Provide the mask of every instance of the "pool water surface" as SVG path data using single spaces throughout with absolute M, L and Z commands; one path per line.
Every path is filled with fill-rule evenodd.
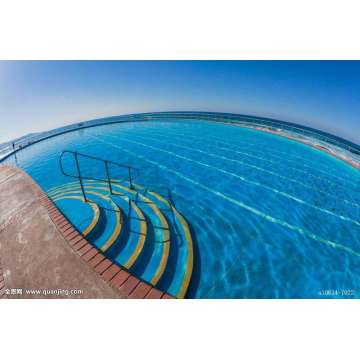
M 323 297 L 326 290 L 352 290 L 350 297 L 360 297 L 360 171 L 325 153 L 295 141 L 257 130 L 208 121 L 164 119 L 160 121 L 132 122 L 92 127 L 57 136 L 40 142 L 18 152 L 16 162 L 14 156 L 6 161 L 20 167 L 29 173 L 45 191 L 75 180 L 62 176 L 59 166 L 59 157 L 63 150 L 71 150 L 129 165 L 139 169 L 135 182 L 160 192 L 165 188 L 170 189 L 172 201 L 188 222 L 192 232 L 194 251 L 194 269 L 187 297 L 194 298 L 314 298 Z M 84 163 L 83 167 L 90 176 L 104 177 L 103 168 Z M 112 176 L 121 178 L 123 174 L 114 169 Z M 333 292 L 327 297 L 345 297 Z

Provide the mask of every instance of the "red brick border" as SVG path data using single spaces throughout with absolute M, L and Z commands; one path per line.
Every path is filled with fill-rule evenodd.
M 31 181 L 31 185 L 41 203 L 48 212 L 48 215 L 72 250 L 76 252 L 82 260 L 86 262 L 105 281 L 111 286 L 119 291 L 123 295 L 132 299 L 141 299 L 145 298 L 156 299 L 176 299 L 173 297 L 157 289 L 151 285 L 139 279 L 132 275 L 125 269 L 119 266 L 106 257 L 83 237 L 72 225 L 33 179 L 29 176 Z M 0 295 L 1 293 L 1 284 L 3 284 L 3 276 L 0 279 Z M 13 168 L 17 171 L 23 171 L 19 169 Z

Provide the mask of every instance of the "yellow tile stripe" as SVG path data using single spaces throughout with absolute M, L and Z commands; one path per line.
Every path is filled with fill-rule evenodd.
M 159 266 L 157 270 L 152 278 L 149 282 L 154 286 L 157 284 L 164 272 L 167 264 L 170 248 L 170 233 L 168 224 L 166 219 L 158 207 L 149 199 L 139 193 L 139 197 L 149 206 L 159 219 L 163 229 L 163 246 L 162 253 Z M 85 182 L 84 187 L 86 189 L 95 189 L 110 190 L 106 182 L 98 182 L 89 180 Z M 69 189 L 72 187 L 79 188 L 78 182 L 72 182 L 59 187 L 54 188 L 49 191 L 49 195 L 56 193 L 60 191 L 65 188 Z M 136 196 L 136 191 L 116 183 L 112 183 L 113 189 L 117 188 L 130 193 Z M 106 185 L 106 187 L 98 186 L 98 184 L 102 185 Z
M 169 226 L 166 219 L 158 207 L 148 198 L 140 194 L 139 195 L 142 201 L 146 202 L 149 207 L 153 210 L 160 221 L 163 229 L 163 249 L 161 258 L 159 266 L 156 272 L 150 282 L 154 286 L 157 284 L 164 272 L 167 264 L 170 248 L 170 235 Z M 121 190 L 127 191 L 133 194 L 137 192 L 121 185 L 117 184 L 112 184 L 113 187 L 123 189 Z
M 129 269 L 135 262 L 140 254 L 144 246 L 146 238 L 147 232 L 147 226 L 145 218 L 140 208 L 131 200 L 131 205 L 138 217 L 140 222 L 140 231 L 138 239 L 136 248 L 131 256 L 125 264 L 123 264 L 124 267 Z M 85 183 L 84 188 L 87 189 L 91 189 L 108 190 L 108 187 L 98 186 L 96 185 L 99 183 L 95 183 L 91 181 L 91 184 Z M 67 192 L 75 188 L 79 188 L 78 182 L 75 182 L 71 184 L 66 184 Z M 52 193 L 56 193 L 64 190 L 64 185 L 61 189 L 54 189 Z M 130 189 L 128 190 L 135 195 L 137 193 Z M 104 183 L 100 181 L 99 185 L 104 185 Z M 124 188 L 123 187 L 116 185 L 118 187 Z
M 138 239 L 137 245 L 133 253 L 126 263 L 125 262 L 124 267 L 129 268 L 134 264 L 141 252 L 144 246 L 145 241 L 147 233 L 147 226 L 145 218 L 142 212 L 138 206 L 132 201 L 131 204 L 132 207 L 136 213 L 139 219 L 140 223 L 140 233 Z
M 97 205 L 98 204 L 90 203 L 89 204 L 93 211 L 93 216 L 92 221 L 88 226 L 82 233 L 82 234 L 85 238 L 95 227 L 99 220 L 100 213 L 99 208 Z M 79 196 L 63 196 L 59 198 L 56 198 L 55 202 L 60 200 L 69 199 L 74 199 L 79 200 L 83 202 L 83 197 Z
M 57 193 L 62 189 L 64 189 L 70 186 L 78 185 L 79 183 L 78 181 L 74 181 L 58 186 L 54 187 L 47 191 L 47 194 L 50 196 L 55 193 Z
M 181 287 L 176 295 L 176 297 L 180 298 L 184 298 L 186 294 L 191 278 L 193 270 L 193 257 L 194 259 L 193 250 L 193 243 L 191 233 L 188 224 L 182 215 L 165 199 L 160 195 L 156 193 L 151 191 L 150 194 L 155 197 L 161 202 L 165 204 L 173 211 L 175 215 L 178 219 L 183 229 L 186 241 L 187 246 L 186 269 L 182 283 Z
M 167 263 L 169 254 L 170 246 L 170 236 L 169 227 L 167 221 L 162 213 L 156 205 L 149 199 L 141 195 L 140 194 L 141 199 L 150 203 L 148 204 L 156 214 L 160 220 L 163 229 L 163 251 L 159 267 L 150 282 L 152 285 L 156 285 L 157 283 L 160 279 L 165 270 Z
M 108 202 L 113 209 L 115 213 L 115 217 L 116 223 L 115 228 L 112 234 L 106 242 L 100 249 L 103 253 L 104 252 L 110 248 L 113 244 L 120 234 L 122 227 L 122 215 L 121 210 L 117 206 L 109 197 L 99 193 L 91 191 L 87 191 L 88 194 L 91 194 L 99 197 Z M 77 191 L 74 191 L 68 190 L 68 192 L 63 194 L 65 195 L 69 193 L 79 194 L 81 192 Z M 56 197 L 53 199 L 56 201 Z

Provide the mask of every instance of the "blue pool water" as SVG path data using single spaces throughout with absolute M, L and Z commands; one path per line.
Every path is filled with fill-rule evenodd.
M 272 134 L 246 128 L 208 121 L 163 119 L 156 121 L 120 123 L 78 130 L 42 141 L 18 152 L 16 164 L 25 170 L 47 191 L 57 186 L 73 181 L 60 173 L 58 160 L 62 151 L 68 149 L 130 165 L 139 169 L 135 182 L 153 189 L 169 188 L 174 205 L 184 216 L 190 225 L 194 243 L 194 270 L 187 297 L 204 298 L 287 298 L 360 297 L 360 172 L 344 162 L 306 145 Z M 82 165 L 88 175 L 103 177 L 103 169 L 85 161 Z M 321 291 L 351 290 L 350 296 L 332 292 L 326 296 Z M 112 177 L 126 176 L 118 169 L 113 169 Z M 11 157 L 6 161 L 15 164 L 15 158 Z

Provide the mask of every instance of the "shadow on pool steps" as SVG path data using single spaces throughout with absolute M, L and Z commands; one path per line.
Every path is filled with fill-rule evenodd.
M 139 278 L 176 297 L 181 298 L 185 297 L 191 278 L 193 266 L 193 245 L 190 231 L 187 223 L 180 213 L 165 199 L 160 195 L 154 192 L 144 192 L 142 186 L 136 185 L 135 190 L 120 184 L 112 184 L 114 191 L 110 194 L 108 184 L 103 181 L 84 181 L 84 188 L 87 196 L 91 202 L 84 203 L 90 206 L 95 203 L 100 209 L 96 225 L 93 232 L 88 233 L 87 239 L 110 259 L 120 265 Z M 70 196 L 79 197 L 78 201 L 83 201 L 81 189 L 76 181 L 50 190 L 48 194 L 57 204 L 63 196 Z M 111 245 L 104 249 L 103 243 Z M 69 216 L 70 222 L 77 223 L 73 219 Z M 114 210 L 114 203 L 119 208 Z M 67 211 L 63 208 L 65 215 Z

